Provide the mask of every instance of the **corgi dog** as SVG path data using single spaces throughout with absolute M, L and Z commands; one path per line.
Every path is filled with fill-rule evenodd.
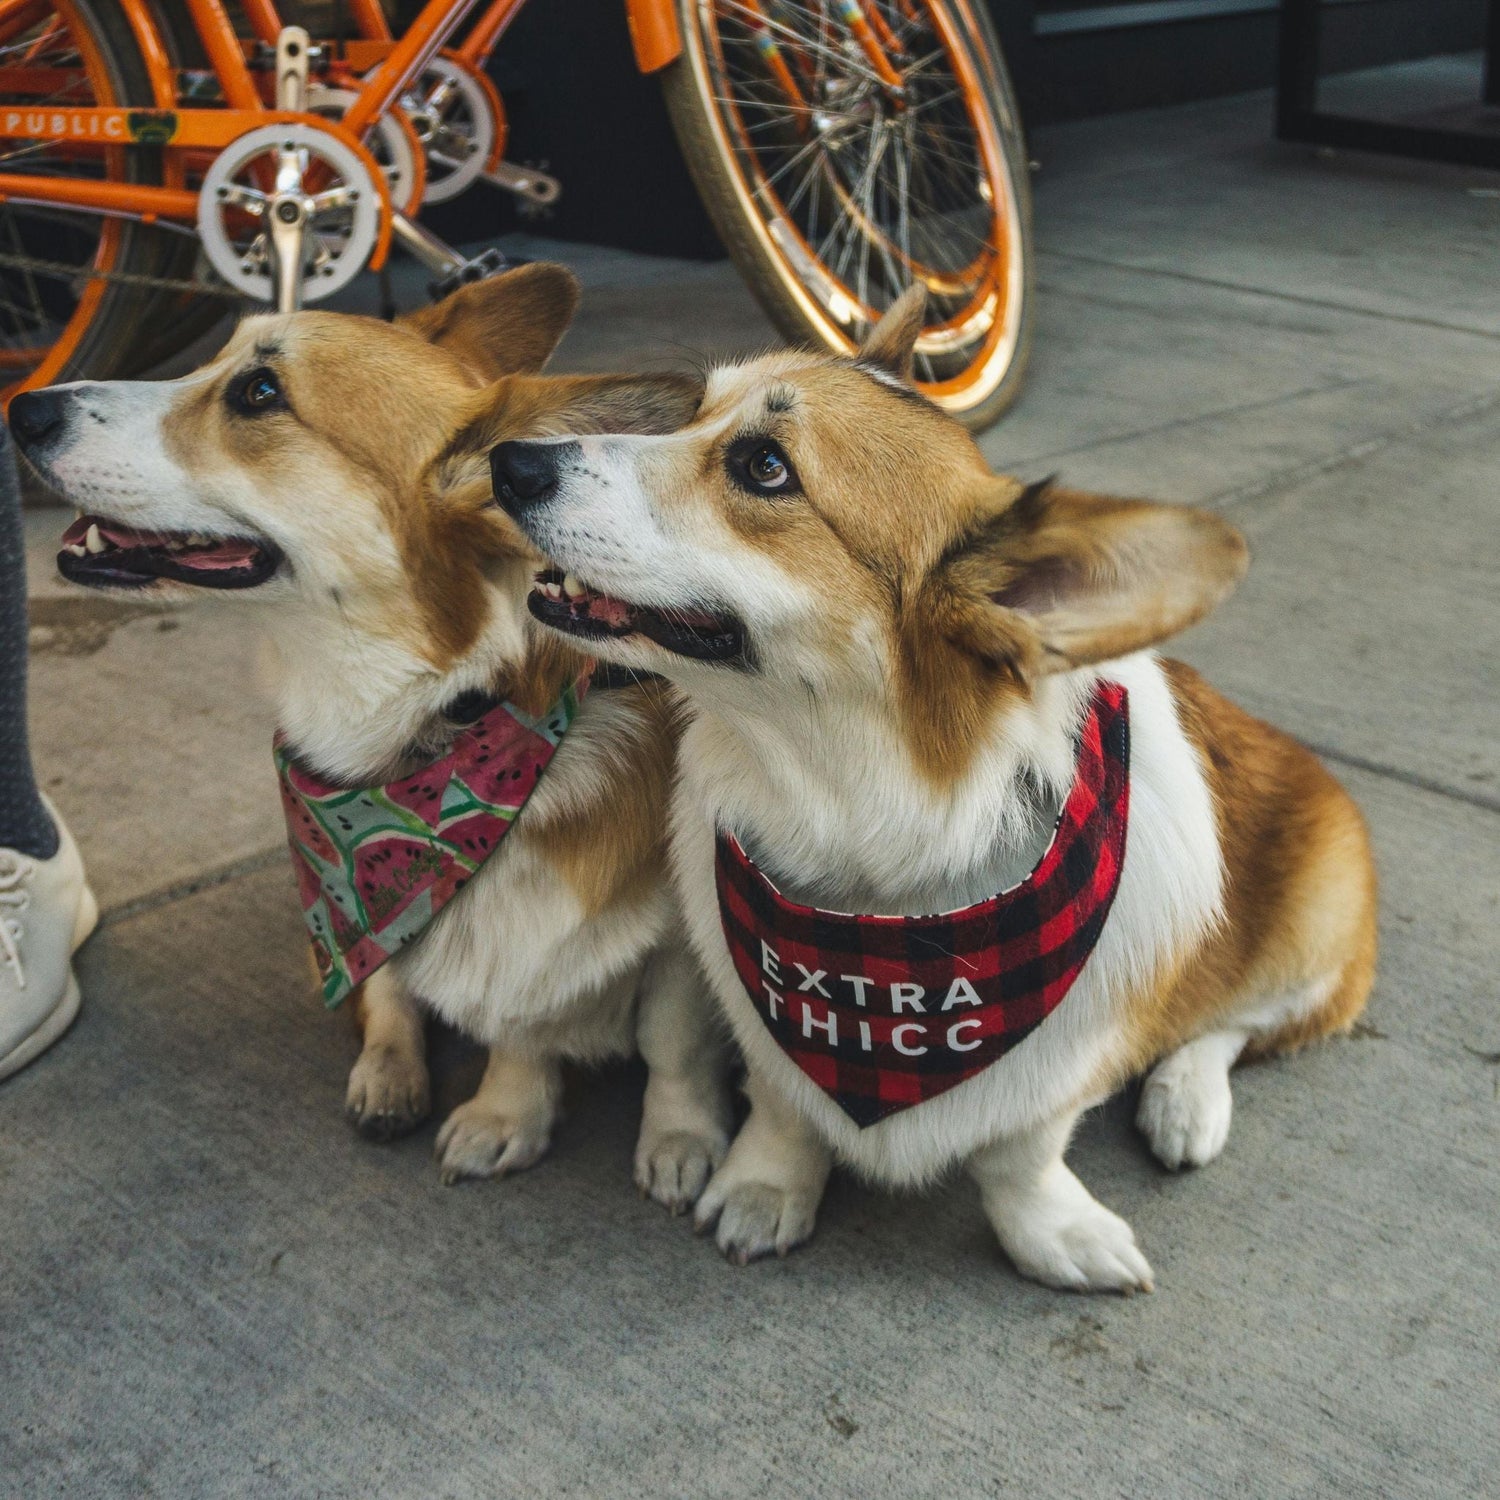
M 440 754 L 469 718 L 464 702 L 503 699 L 541 716 L 586 667 L 584 656 L 534 627 L 525 601 L 538 558 L 493 500 L 486 451 L 508 434 L 631 428 L 663 432 L 691 417 L 702 385 L 683 376 L 550 378 L 537 375 L 574 316 L 578 285 L 563 267 L 535 264 L 469 287 L 397 323 L 320 312 L 248 317 L 214 360 L 178 381 L 68 384 L 17 397 L 10 418 L 22 451 L 47 484 L 85 513 L 66 535 L 59 568 L 80 585 L 143 592 L 191 590 L 257 602 L 276 722 L 299 764 L 339 786 L 377 787 Z M 677 730 L 662 683 L 591 689 L 512 830 L 422 932 L 355 990 L 364 1043 L 348 1083 L 347 1112 L 365 1134 L 384 1139 L 412 1129 L 429 1111 L 424 1006 L 490 1048 L 479 1092 L 448 1115 L 436 1142 L 443 1180 L 500 1175 L 531 1165 L 547 1150 L 558 1112 L 562 1060 L 592 1061 L 639 1048 L 650 1072 L 635 1171 L 640 1188 L 678 1212 L 693 1202 L 726 1148 L 730 1108 L 721 1076 L 722 1028 L 681 932 L 665 858 L 670 776 Z
M 1021 1274 L 1059 1289 L 1149 1292 L 1154 1275 L 1128 1224 L 1096 1200 L 1063 1161 L 1079 1114 L 1145 1071 L 1137 1124 L 1168 1168 L 1205 1164 L 1224 1148 L 1231 1116 L 1230 1067 L 1349 1027 L 1366 1002 L 1375 963 L 1375 876 L 1366 830 L 1354 802 L 1306 749 L 1223 699 L 1190 668 L 1151 649 L 1206 614 L 1236 586 L 1248 562 L 1242 537 L 1213 513 L 1026 484 L 992 473 L 969 436 L 909 384 L 924 294 L 899 299 L 851 360 L 791 351 L 712 370 L 695 420 L 675 433 L 508 442 L 492 455 L 498 500 L 555 567 L 532 592 L 531 611 L 561 639 L 675 682 L 688 705 L 673 815 L 672 860 L 693 943 L 747 1061 L 750 1114 L 697 1206 L 697 1223 L 740 1263 L 807 1239 L 833 1160 L 880 1184 L 919 1185 L 962 1163 L 1004 1250 Z

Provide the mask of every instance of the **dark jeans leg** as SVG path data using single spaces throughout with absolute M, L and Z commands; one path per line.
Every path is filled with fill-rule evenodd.
M 31 762 L 27 728 L 27 659 L 28 647 L 24 543 L 21 522 L 20 496 L 12 444 L 8 431 L 0 424 L 0 848 L 11 848 L 34 858 L 49 859 L 58 851 L 58 833 L 40 797 Z

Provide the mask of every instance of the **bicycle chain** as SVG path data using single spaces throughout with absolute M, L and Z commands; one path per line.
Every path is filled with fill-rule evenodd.
M 124 271 L 107 271 L 75 266 L 68 263 L 0 251 L 0 267 L 54 276 L 68 280 L 82 278 L 155 289 L 187 292 L 229 301 L 241 301 L 241 295 L 221 281 L 163 277 Z

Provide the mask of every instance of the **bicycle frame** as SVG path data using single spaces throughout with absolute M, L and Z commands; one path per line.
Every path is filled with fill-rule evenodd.
M 182 150 L 220 149 L 251 128 L 298 118 L 266 109 L 247 61 L 246 49 L 219 0 L 187 0 L 187 9 L 229 108 L 178 108 L 176 75 L 146 0 L 119 0 L 147 66 L 156 108 L 152 110 L 87 107 L 9 108 L 0 113 L 0 140 L 67 141 L 82 147 L 149 143 L 165 147 L 167 186 L 153 186 L 0 173 L 0 200 L 52 205 L 147 221 L 164 218 L 191 224 L 197 213 L 197 195 L 179 185 L 185 180 Z M 349 0 L 351 16 L 363 36 L 348 46 L 350 67 L 375 66 L 358 85 L 358 97 L 336 129 L 357 145 L 476 8 L 479 0 L 430 0 L 401 39 L 393 40 L 378 0 Z M 643 72 L 665 67 L 681 50 L 681 40 L 672 0 L 625 0 L 636 58 Z M 525 0 L 492 0 L 454 56 L 478 72 Z M 282 23 L 271 0 L 243 0 L 256 40 L 273 43 Z M 32 0 L 0 0 L 0 34 L 24 22 Z M 371 268 L 382 265 L 389 236 L 383 236 Z
M 246 59 L 245 50 L 219 0 L 188 0 L 188 11 L 229 108 L 177 108 L 175 77 L 145 0 L 119 0 L 145 57 L 156 101 L 155 109 L 13 106 L 0 112 L 0 139 L 68 142 L 83 148 L 146 143 L 163 147 L 168 185 L 160 186 L 0 173 L 0 200 L 53 205 L 148 221 L 163 218 L 190 223 L 197 217 L 197 194 L 180 186 L 185 179 L 184 150 L 221 149 L 248 131 L 262 125 L 295 121 L 303 117 L 267 109 Z M 384 180 L 360 141 L 473 10 L 478 0 L 430 0 L 404 37 L 390 44 L 340 125 L 318 118 L 317 123 L 343 136 L 362 156 L 378 187 Z M 30 0 L 0 0 L 0 33 L 31 9 Z M 487 29 L 496 39 L 523 0 L 497 0 L 491 9 L 503 12 Z M 250 13 L 257 28 L 277 20 L 268 0 L 253 0 Z M 378 270 L 388 246 L 387 233 L 370 264 Z M 360 11 L 364 25 L 373 25 L 372 0 Z

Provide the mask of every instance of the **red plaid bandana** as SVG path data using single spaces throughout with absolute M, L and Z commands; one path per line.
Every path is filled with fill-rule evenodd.
M 1080 732 L 1075 780 L 1045 854 L 1023 883 L 972 906 L 933 916 L 848 915 L 805 906 L 786 899 L 726 831 L 717 840 L 716 879 L 723 930 L 738 973 L 768 1031 L 789 1058 L 861 1128 L 936 1096 L 983 1070 L 1030 1034 L 1065 997 L 1091 954 L 1110 910 L 1123 865 L 1129 801 L 1128 702 L 1123 686 L 1100 683 Z

